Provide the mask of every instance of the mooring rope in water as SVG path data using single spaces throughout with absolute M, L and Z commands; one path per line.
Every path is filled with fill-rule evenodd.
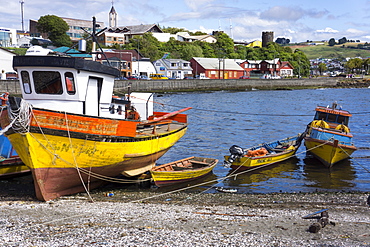
M 228 178 L 234 177 L 235 180 L 238 175 L 241 175 L 247 173 L 266 167 L 270 166 L 270 165 L 278 163 L 291 158 L 295 156 L 297 156 L 296 152 L 295 154 L 289 156 L 278 160 L 276 162 L 263 165 L 248 169 L 235 174 L 239 168 L 243 166 L 244 163 L 248 161 L 249 158 L 240 165 L 230 174 L 224 177 L 212 180 L 198 184 L 183 188 L 159 194 L 144 198 L 128 202 L 130 203 L 139 202 L 150 199 L 167 195 L 183 191 L 197 187 L 205 185 L 211 183 L 217 182 L 218 183 L 212 186 L 208 190 L 212 189 L 213 188 L 219 183 L 227 179 Z M 305 153 L 322 146 L 326 144 L 331 141 L 328 141 L 324 143 L 307 150 L 300 153 L 299 154 Z M 201 192 L 199 194 L 203 193 L 205 192 Z
M 355 162 L 355 158 L 354 158 L 344 149 L 340 146 L 337 146 L 346 154 L 347 154 L 348 157 L 354 160 L 355 163 L 361 167 L 367 172 L 370 173 L 370 170 L 365 167 L 356 161 Z

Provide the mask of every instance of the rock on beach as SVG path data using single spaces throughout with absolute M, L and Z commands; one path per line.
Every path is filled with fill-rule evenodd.
M 105 196 L 107 191 L 98 190 L 91 192 L 92 203 L 87 194 L 67 196 L 48 202 L 41 202 L 28 195 L 14 193 L 10 196 L 0 193 L 0 246 L 7 246 L 370 246 L 370 211 L 367 201 L 368 195 L 364 193 L 285 193 L 261 194 L 201 193 L 187 192 L 164 194 L 153 191 L 138 191 L 130 192 L 121 190 L 113 191 L 110 197 Z M 322 228 L 316 233 L 309 232 L 309 226 L 318 221 L 320 214 L 307 218 L 303 217 L 323 209 L 328 209 L 326 215 L 331 223 Z

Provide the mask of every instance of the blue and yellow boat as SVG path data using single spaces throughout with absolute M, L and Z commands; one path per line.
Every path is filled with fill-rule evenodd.
M 254 168 L 263 167 L 281 162 L 296 156 L 295 154 L 300 146 L 304 134 L 298 134 L 298 135 L 270 142 L 257 145 L 250 148 L 244 149 L 234 144 L 229 150 L 231 154 L 224 156 L 224 165 L 231 168 L 236 171 L 242 171 Z
M 353 152 L 357 150 L 352 141 L 353 135 L 351 134 L 348 126 L 350 117 L 353 116 L 349 112 L 336 107 L 338 106 L 335 101 L 331 107 L 317 106 L 315 110 L 316 112 L 314 119 L 307 127 L 307 133 L 304 139 L 306 148 L 313 156 L 322 162 L 325 166 L 330 167 L 342 160 L 350 158 Z
M 6 178 L 23 175 L 24 174 L 30 173 L 30 169 L 24 164 L 16 152 L 8 139 L 8 138 L 3 135 L 0 135 L 0 179 Z

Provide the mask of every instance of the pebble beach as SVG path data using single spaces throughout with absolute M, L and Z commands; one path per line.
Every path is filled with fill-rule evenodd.
M 129 192 L 121 190 L 111 191 L 107 198 L 107 187 L 90 192 L 90 196 L 85 193 L 63 197 L 47 202 L 40 202 L 34 196 L 32 186 L 25 186 L 24 182 L 17 183 L 23 190 L 13 184 L 3 182 L 0 194 L 0 246 L 370 246 L 370 208 L 367 201 L 369 195 L 365 193 L 281 193 L 259 194 L 215 193 L 214 194 L 181 192 L 162 194 L 151 191 L 141 191 Z M 324 209 L 327 210 L 328 223 L 315 233 L 309 231 L 310 226 L 318 222 L 321 214 L 304 217 Z M 11 184 L 13 189 L 9 190 Z

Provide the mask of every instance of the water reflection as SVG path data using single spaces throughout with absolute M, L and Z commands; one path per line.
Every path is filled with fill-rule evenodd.
M 326 167 L 317 160 L 311 156 L 307 155 L 303 160 L 305 164 L 304 167 L 304 173 L 303 173 L 307 188 L 308 187 L 313 187 L 323 189 L 334 190 L 343 189 L 341 190 L 349 189 L 355 187 L 355 183 L 353 182 L 356 178 L 356 173 L 351 164 L 350 160 L 344 160 L 335 164 L 333 167 L 329 168 Z
M 255 170 L 244 173 L 235 173 L 233 170 L 229 171 L 228 176 L 236 174 L 236 176 L 233 176 L 223 181 L 224 187 L 238 187 L 240 193 L 255 192 L 262 192 L 260 193 L 275 192 L 286 191 L 284 183 L 276 183 L 276 180 L 286 181 L 292 179 L 293 174 L 298 170 L 300 170 L 299 159 L 295 157 L 290 159 L 283 162 Z M 285 183 L 289 185 L 289 182 Z
M 211 173 L 206 176 L 195 180 L 189 181 L 184 183 L 174 184 L 170 186 L 160 187 L 152 186 L 152 190 L 154 190 L 157 192 L 163 193 L 170 192 L 177 190 L 182 190 L 186 188 L 186 191 L 193 192 L 207 192 L 205 191 L 217 182 L 213 181 L 217 181 L 217 177 L 215 174 Z

